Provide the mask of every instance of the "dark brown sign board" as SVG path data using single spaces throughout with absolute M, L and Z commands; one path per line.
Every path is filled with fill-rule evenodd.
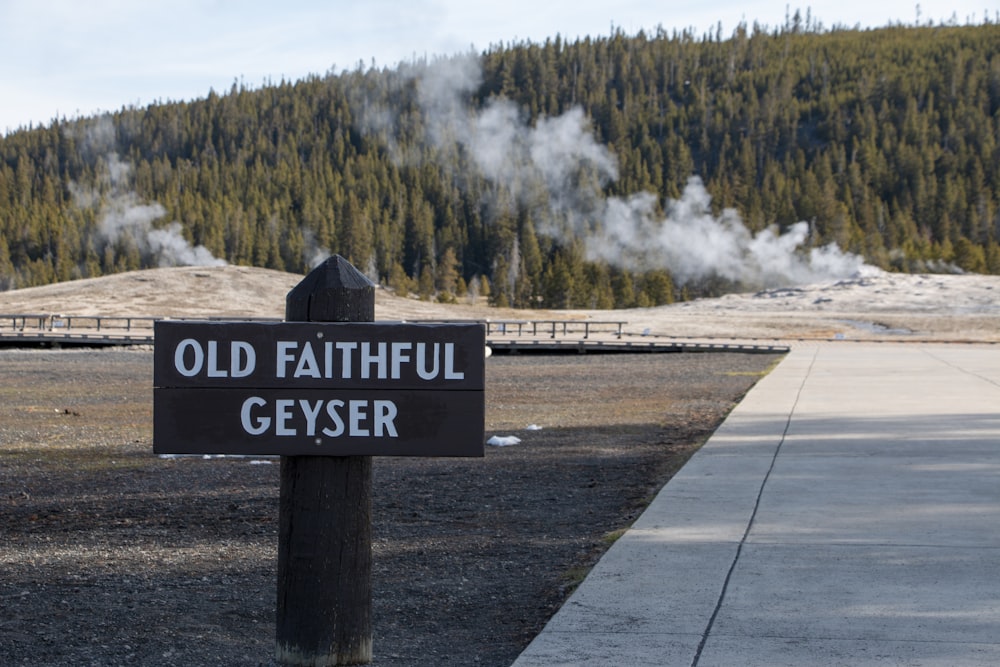
M 476 324 L 246 322 L 157 321 L 154 326 L 154 452 L 160 454 L 206 454 L 356 456 L 483 456 L 484 436 L 485 328 Z

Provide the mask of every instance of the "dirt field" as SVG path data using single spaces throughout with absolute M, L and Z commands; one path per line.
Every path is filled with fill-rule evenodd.
M 271 459 L 158 459 L 151 454 L 152 353 L 136 351 L 7 351 L 0 351 L 0 569 L 0 665 L 271 665 L 273 652 L 277 525 L 278 465 Z M 494 357 L 487 362 L 487 435 L 518 435 L 521 445 L 487 449 L 484 459 L 376 459 L 374 476 L 374 665 L 509 665 L 599 556 L 777 357 L 766 355 L 708 353 L 620 356 Z

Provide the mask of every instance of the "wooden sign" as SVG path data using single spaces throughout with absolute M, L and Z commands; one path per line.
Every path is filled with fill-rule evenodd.
M 233 454 L 303 456 L 483 456 L 484 426 L 485 330 L 481 324 L 187 322 L 157 321 L 154 326 L 154 452 L 166 454 Z

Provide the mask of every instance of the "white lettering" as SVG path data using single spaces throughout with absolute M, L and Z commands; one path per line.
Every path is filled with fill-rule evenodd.
M 400 379 L 401 375 L 401 364 L 405 362 L 409 362 L 411 358 L 408 354 L 404 354 L 404 352 L 412 349 L 412 343 L 406 342 L 393 342 L 391 345 L 391 352 L 392 362 L 391 379 Z
M 198 342 L 190 337 L 181 341 L 175 350 L 174 360 L 175 368 L 180 374 L 186 377 L 192 377 L 198 374 L 202 369 L 204 362 L 204 352 Z M 194 353 L 193 363 L 190 367 L 186 365 L 184 358 L 187 347 L 190 348 Z
M 255 350 L 252 345 L 244 341 L 234 341 L 231 346 L 231 356 L 230 373 L 233 378 L 250 376 L 254 372 L 256 363 L 256 355 Z
M 395 425 L 394 420 L 397 415 L 397 410 L 396 406 L 392 401 L 375 399 L 374 404 L 374 431 L 375 437 L 398 437 Z
M 241 411 L 241 421 L 244 431 L 250 435 L 260 435 L 264 433 L 269 429 L 271 422 L 270 417 L 257 417 L 255 420 L 251 413 L 252 407 L 261 407 L 266 405 L 266 401 L 259 397 L 250 397 L 244 401 Z
M 326 412 L 335 425 L 333 430 L 325 427 L 321 432 L 328 437 L 339 437 L 345 432 L 344 423 L 337 410 L 338 407 L 343 408 L 344 402 L 340 400 L 330 400 L 327 404 Z
M 213 340 L 207 341 L 207 358 L 208 362 L 207 377 L 228 377 L 226 370 L 218 368 L 218 342 Z
M 316 418 L 320 411 L 323 401 L 316 401 L 315 406 L 310 405 L 309 401 L 303 399 L 299 401 L 299 405 L 305 415 L 307 424 L 306 427 L 306 435 L 311 437 L 316 435 Z
M 315 344 L 309 341 L 277 341 L 275 379 L 296 378 L 358 380 L 401 380 L 414 374 L 422 381 L 463 381 L 466 377 L 464 370 L 458 367 L 456 342 L 374 341 L 326 341 Z M 243 377 L 252 373 L 256 361 L 253 350 L 248 344 L 236 342 L 231 354 L 230 376 Z M 225 377 L 225 369 L 217 369 L 223 374 L 215 375 L 212 370 L 217 362 L 210 347 L 210 377 Z M 178 365 L 182 362 L 179 350 Z
M 219 351 L 220 341 L 210 340 L 205 343 L 205 347 L 196 339 L 188 338 L 181 341 L 176 347 L 174 357 L 174 365 L 177 372 L 186 377 L 194 377 L 205 371 L 207 378 L 224 378 L 229 377 L 238 378 L 247 377 L 254 373 L 256 366 L 256 351 L 250 343 L 243 341 L 230 341 L 229 368 L 222 365 Z M 223 346 L 228 341 L 222 341 Z
M 279 399 L 275 401 L 276 411 L 275 434 L 278 436 L 295 436 L 296 432 L 294 428 L 288 427 L 288 422 L 292 417 L 290 410 L 295 403 L 293 399 Z
M 460 380 L 464 379 L 464 372 L 456 372 L 454 369 L 455 358 L 454 360 L 454 343 L 445 343 L 445 380 Z
M 383 342 L 376 343 L 377 352 L 373 354 L 371 351 L 372 344 L 368 342 L 362 342 L 361 347 L 361 379 L 370 379 L 372 366 L 377 365 L 377 379 L 384 379 L 387 377 L 386 368 L 387 343 Z
M 300 356 L 293 377 L 296 378 L 306 376 L 317 378 L 321 377 L 319 368 L 311 343 L 307 341 L 304 345 L 301 358 Z
M 342 379 L 352 379 L 352 351 L 357 349 L 357 342 L 336 342 L 336 348 L 342 351 Z
M 298 343 L 294 341 L 277 341 L 276 377 L 281 378 L 286 377 L 286 368 L 288 364 L 294 360 L 294 355 L 289 352 L 297 349 Z
M 240 419 L 243 430 L 249 435 L 256 436 L 269 435 L 283 437 L 313 437 L 320 435 L 330 438 L 354 437 L 399 438 L 398 431 L 395 421 L 399 413 L 397 405 L 391 400 L 378 399 L 368 400 L 364 399 L 340 400 L 276 399 L 271 407 L 263 397 L 251 396 L 243 402 L 240 413 Z
M 348 380 L 437 381 L 460 382 L 466 379 L 456 342 L 406 341 L 330 341 L 280 340 L 273 343 L 275 359 L 272 379 Z M 177 374 L 188 378 L 203 377 L 212 379 L 227 378 L 248 378 L 257 375 L 258 353 L 251 341 L 201 340 L 186 338 L 178 343 L 174 351 L 173 364 Z
M 361 427 L 361 422 L 367 418 L 367 412 L 365 409 L 367 406 L 367 401 L 361 400 L 349 400 L 349 436 L 369 436 L 369 430 Z
M 427 344 L 423 342 L 418 342 L 416 346 L 416 353 L 418 361 L 417 370 L 419 377 L 424 380 L 431 380 L 438 376 L 438 365 L 439 343 L 435 342 L 433 345 L 433 369 L 430 371 L 427 370 L 427 359 L 426 350 Z

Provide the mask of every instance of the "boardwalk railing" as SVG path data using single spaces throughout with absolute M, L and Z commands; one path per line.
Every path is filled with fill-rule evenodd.
M 745 350 L 751 347 L 761 351 L 774 352 L 787 351 L 787 345 L 775 341 L 745 340 L 713 341 L 711 336 L 688 340 L 670 336 L 629 333 L 624 330 L 627 321 L 613 320 L 560 320 L 550 319 L 528 320 L 502 319 L 419 319 L 412 321 L 436 323 L 476 322 L 485 325 L 488 344 L 494 352 L 502 353 L 578 351 L 582 352 L 697 351 L 728 349 Z M 144 316 L 71 315 L 38 313 L 0 314 L 0 344 L 67 345 L 105 346 L 112 345 L 147 345 L 153 343 L 153 322 L 165 319 L 209 321 L 282 321 L 278 318 L 238 317 L 176 318 Z
M 280 321 L 280 318 L 266 318 L 246 317 L 172 318 L 145 316 L 70 315 L 47 313 L 0 314 L 0 342 L 15 340 L 23 342 L 41 342 L 56 341 L 102 344 L 144 344 L 151 341 L 153 322 L 164 319 L 177 319 L 263 321 Z M 568 338 L 587 340 L 598 334 L 622 339 L 627 321 L 611 320 L 569 320 L 543 319 L 537 320 L 481 319 L 448 320 L 442 319 L 421 319 L 420 322 L 475 322 L 485 325 L 487 337 L 492 339 L 511 340 L 522 337 L 534 339 L 545 338 L 551 339 Z
M 92 331 L 113 330 L 117 331 L 152 330 L 154 322 L 160 320 L 179 320 L 218 321 L 222 320 L 255 321 L 281 321 L 280 318 L 244 317 L 171 318 L 167 317 L 137 316 L 72 315 L 54 314 L 0 314 L 0 334 L 5 330 L 22 331 L 49 331 L 54 332 L 75 330 Z
M 605 321 L 595 320 L 517 320 L 503 319 L 499 320 L 485 319 L 479 320 L 436 319 L 432 320 L 419 320 L 423 322 L 460 323 L 471 322 L 485 324 L 487 336 L 518 336 L 529 335 L 537 338 L 540 334 L 555 338 L 559 335 L 566 336 L 582 333 L 584 339 L 588 339 L 592 333 L 609 332 L 621 340 L 626 321 L 609 320 Z
M 26 344 L 56 346 L 65 345 L 107 346 L 112 345 L 145 345 L 153 343 L 153 323 L 159 320 L 170 319 L 182 320 L 195 319 L 201 320 L 280 321 L 280 318 L 175 318 L 139 316 L 69 315 L 44 313 L 17 313 L 13 314 L 0 314 L 0 344 Z
M 29 327 L 29 321 L 32 327 L 43 331 L 47 327 L 47 323 L 51 321 L 51 314 L 0 314 L 0 329 L 6 328 L 22 331 Z

